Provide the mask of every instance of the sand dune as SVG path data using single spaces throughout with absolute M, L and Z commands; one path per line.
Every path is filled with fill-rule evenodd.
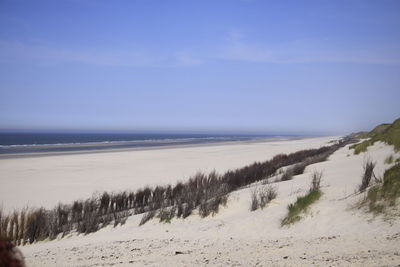
M 347 146 L 336 151 L 327 161 L 308 166 L 304 174 L 296 176 L 292 180 L 275 184 L 279 196 L 261 210 L 251 212 L 249 208 L 252 187 L 230 193 L 227 206 L 217 214 L 203 219 L 196 215 L 190 216 L 186 219 L 174 219 L 169 223 L 159 223 L 156 218 L 142 226 L 138 226 L 142 215 L 131 216 L 123 226 L 107 227 L 93 234 L 83 235 L 72 234 L 59 240 L 47 241 L 22 247 L 27 263 L 31 266 L 92 266 L 107 265 L 129 266 L 133 264 L 140 266 L 194 266 L 198 265 L 233 266 L 377 266 L 397 266 L 400 262 L 400 224 L 398 219 L 380 216 L 374 217 L 370 214 L 355 208 L 355 204 L 364 196 L 353 194 L 360 182 L 363 162 L 367 156 L 377 162 L 375 172 L 378 177 L 391 165 L 384 164 L 384 159 L 390 154 L 396 155 L 392 147 L 379 142 L 365 152 L 354 156 Z M 280 223 L 287 211 L 286 206 L 309 189 L 311 173 L 315 170 L 323 171 L 322 190 L 322 198 L 312 206 L 303 219 L 289 227 L 281 227 Z M 229 148 L 244 151 L 248 149 L 259 151 L 272 147 L 272 144 L 258 144 L 251 147 L 241 146 Z M 321 142 L 325 142 L 330 138 L 309 140 L 309 146 L 314 146 Z M 300 141 L 293 141 L 294 150 L 308 146 Z M 202 148 L 209 153 L 213 148 Z M 224 160 L 231 159 L 227 154 Z

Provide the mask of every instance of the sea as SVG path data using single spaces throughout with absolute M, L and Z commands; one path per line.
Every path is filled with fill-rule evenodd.
M 261 135 L 227 135 L 205 134 L 166 134 L 152 133 L 148 134 L 136 133 L 0 133 L 0 154 L 36 153 L 57 152 L 88 151 L 109 149 L 128 148 L 153 147 L 158 147 L 176 145 L 189 145 L 213 143 L 223 142 L 246 141 L 268 138 L 293 138 L 293 136 Z

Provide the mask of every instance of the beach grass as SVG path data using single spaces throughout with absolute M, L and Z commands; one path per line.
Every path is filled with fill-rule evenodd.
M 375 213 L 383 213 L 388 206 L 395 206 L 397 200 L 400 196 L 400 163 L 397 164 L 385 171 L 384 175 L 383 182 L 374 186 L 369 189 L 365 199 L 362 204 L 368 204 L 368 211 Z
M 378 141 L 384 142 L 390 145 L 393 145 L 396 151 L 400 151 L 400 119 L 396 119 L 392 124 L 386 124 L 378 126 L 367 135 L 371 138 L 360 143 L 350 146 L 350 149 L 354 149 L 354 154 L 359 154 L 367 151 L 368 147 L 372 145 Z
M 320 190 L 316 190 L 310 192 L 304 196 L 300 197 L 298 197 L 295 203 L 291 204 L 288 205 L 288 213 L 286 217 L 281 221 L 281 225 L 283 226 L 292 224 L 300 220 L 301 218 L 300 214 L 306 212 L 311 205 L 317 201 L 321 197 L 322 193 Z

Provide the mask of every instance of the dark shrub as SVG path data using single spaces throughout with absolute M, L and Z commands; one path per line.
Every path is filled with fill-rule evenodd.
M 251 192 L 251 203 L 250 210 L 253 211 L 258 209 L 259 208 L 264 208 L 269 202 L 277 197 L 277 192 L 276 188 L 275 188 L 270 185 L 266 185 L 268 186 L 258 187 L 254 188 Z
M 83 208 L 83 202 L 81 201 L 74 201 L 73 205 L 72 206 L 72 222 L 80 222 L 78 221 L 82 220 Z
M 161 186 L 157 186 L 153 191 L 152 204 L 152 209 L 159 209 L 162 205 L 164 201 L 164 194 L 166 190 L 165 188 Z
M 90 233 L 95 232 L 99 229 L 99 225 L 100 221 L 98 215 L 97 217 L 95 212 L 88 212 L 84 214 L 83 218 L 79 223 L 77 229 L 78 232 L 87 234 Z
M 120 211 L 122 212 L 117 212 L 113 213 L 114 225 L 115 228 L 118 224 L 123 225 L 124 225 L 129 215 L 129 212 L 127 211 Z M 106 221 L 105 223 L 107 223 Z
M 139 225 L 140 225 L 140 226 L 144 224 L 150 220 L 154 217 L 156 212 L 154 211 L 150 211 L 146 213 L 145 213 L 142 218 Z
M 297 163 L 299 164 L 295 164 L 292 169 L 293 176 L 299 175 L 304 173 L 304 171 L 307 165 L 306 163 Z
M 182 216 L 183 212 L 183 207 L 182 203 L 178 203 L 180 204 L 177 204 L 177 212 L 176 216 L 179 218 Z
M 221 205 L 225 206 L 227 202 L 227 195 L 223 195 L 225 196 L 218 196 L 208 200 L 209 201 L 205 201 L 199 205 L 199 215 L 204 218 L 211 214 L 213 216 L 218 213 L 219 209 L 220 204 Z
M 257 188 L 253 188 L 255 189 L 252 189 L 251 194 L 251 202 L 250 211 L 254 211 L 258 209 L 259 205 L 258 196 L 258 192 Z
M 25 245 L 26 241 L 26 235 L 25 231 L 26 227 L 26 212 L 27 210 L 25 208 L 21 210 L 20 215 L 20 226 L 19 239 L 21 243 L 17 245 Z M 0 235 L 1 237 L 1 232 Z
M 281 181 L 287 181 L 292 179 L 293 177 L 293 172 L 292 168 L 287 168 L 283 175 L 281 177 Z
M 88 233 L 94 232 L 98 230 L 99 224 L 98 207 L 95 199 L 89 199 L 84 202 L 83 213 L 83 217 L 81 221 L 79 222 L 77 230 L 78 232 L 87 234 Z
M 183 203 L 182 218 L 185 218 L 191 215 L 194 208 L 192 204 L 185 203 L 184 205 Z
M 33 243 L 34 241 L 41 240 L 48 236 L 48 225 L 47 218 L 45 210 L 41 208 L 28 213 L 27 217 L 26 230 L 27 238 L 29 241 L 29 243 Z
M 171 207 L 169 208 L 162 208 L 159 213 L 158 216 L 158 217 L 160 220 L 160 222 L 164 222 L 169 223 L 175 215 L 176 213 L 176 209 L 175 207 Z
M 312 175 L 312 179 L 309 191 L 311 192 L 316 191 L 318 191 L 320 188 L 320 184 L 322 177 L 322 172 L 315 171 Z
M 265 187 L 264 188 L 261 192 L 260 197 L 260 203 L 262 209 L 267 203 L 268 203 L 272 200 L 276 198 L 278 193 L 277 192 L 276 188 L 270 185 L 269 185 Z
M 364 170 L 364 174 L 363 174 L 361 183 L 359 187 L 359 192 L 364 192 L 366 188 L 368 188 L 369 185 L 371 180 L 376 163 L 371 161 L 370 159 L 367 159 L 363 166 Z
M 106 192 L 104 192 L 101 197 L 100 200 L 100 213 L 103 214 L 107 214 L 110 204 L 110 195 Z
M 19 243 L 19 236 L 20 228 L 19 215 L 18 211 L 14 211 L 11 218 L 11 229 L 13 229 L 11 232 L 11 234 L 9 236 L 12 241 L 16 244 L 18 245 Z
M 7 238 L 8 233 L 7 228 L 8 230 L 9 218 L 10 220 L 9 216 L 6 216 L 6 215 L 2 213 L 0 223 L 1 223 L 0 228 L 1 229 L 0 232 L 0 237 L 2 237 Z
M 130 192 L 128 196 L 128 207 L 129 209 L 134 208 L 134 202 L 135 196 L 133 192 Z

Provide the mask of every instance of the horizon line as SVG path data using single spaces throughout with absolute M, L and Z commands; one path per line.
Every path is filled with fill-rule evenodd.
M 214 129 L 206 130 L 148 130 L 128 130 L 118 129 L 114 130 L 106 129 L 87 129 L 83 130 L 75 129 L 0 129 L 0 134 L 23 134 L 21 133 L 29 134 L 151 134 L 156 135 L 160 134 L 187 135 L 243 135 L 266 136 L 321 136 L 340 135 L 344 134 L 322 131 L 278 131 L 242 130 L 212 130 Z

